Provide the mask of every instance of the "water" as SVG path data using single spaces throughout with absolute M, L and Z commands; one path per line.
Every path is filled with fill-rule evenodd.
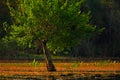
M 6 76 L 0 76 L 0 80 L 120 80 L 120 74 L 113 74 L 105 75 L 101 74 L 103 75 L 99 74 L 97 74 L 91 75 L 93 74 L 89 75 L 87 74 L 79 75 L 71 74 L 63 75 L 65 74 L 61 75 L 63 74 L 59 75 L 55 76 L 57 75 L 20 75 Z

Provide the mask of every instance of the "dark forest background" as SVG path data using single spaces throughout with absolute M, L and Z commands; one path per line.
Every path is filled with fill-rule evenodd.
M 72 47 L 70 51 L 64 51 L 60 53 L 56 54 L 53 55 L 57 55 L 64 56 L 66 55 L 68 56 L 79 57 L 77 56 L 84 57 L 120 57 L 120 0 L 86 0 L 80 9 L 81 11 L 86 12 L 91 11 L 91 17 L 90 24 L 96 25 L 97 28 L 105 28 L 104 31 L 103 31 L 99 34 L 94 35 L 94 37 L 90 39 L 86 40 L 80 45 Z M 8 25 L 12 24 L 12 23 L 9 10 L 6 4 L 6 0 L 0 0 L 0 53 L 1 59 L 5 57 L 6 56 L 10 57 L 10 55 L 15 56 L 17 56 L 17 54 L 24 53 L 30 54 L 28 53 L 35 54 L 39 54 L 43 52 L 40 49 L 39 43 L 37 42 L 35 43 L 33 48 L 26 47 L 24 46 L 18 47 L 15 41 L 5 41 L 5 37 L 11 35 L 9 34 L 10 30 L 10 27 L 6 26 L 5 23 L 6 22 L 10 24 Z M 17 6 L 16 1 L 17 0 L 11 0 L 12 3 L 15 8 Z M 62 53 L 64 54 L 61 54 Z

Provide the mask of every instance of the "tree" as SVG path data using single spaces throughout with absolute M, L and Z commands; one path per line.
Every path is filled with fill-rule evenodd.
M 5 5 L 5 0 L 1 0 L 3 1 L 0 1 L 0 40 L 7 35 L 8 35 L 9 30 L 9 26 L 6 30 L 3 28 L 6 28 L 4 25 L 5 20 L 9 25 L 11 23 L 9 11 L 6 4 Z
M 103 40 L 107 42 L 107 49 L 108 47 L 107 51 L 109 54 L 107 55 L 114 57 L 118 57 L 119 56 L 120 48 L 119 50 L 120 44 L 120 31 L 119 33 L 120 29 L 120 26 L 119 28 L 120 24 L 120 19 L 119 21 L 120 17 L 120 7 L 119 3 L 120 1 L 118 0 L 113 0 L 107 1 L 103 0 L 102 4 L 105 6 L 107 15 L 108 17 L 108 21 L 107 19 L 108 23 L 107 26 L 109 26 L 105 28 L 107 28 L 104 35 L 105 35 L 105 40 Z
M 119 17 L 120 19 L 120 10 L 119 1 L 117 0 L 86 0 L 86 3 L 91 12 L 92 17 L 91 22 L 92 24 L 96 25 L 97 28 L 101 28 L 103 25 L 105 28 L 105 29 L 103 33 L 99 35 L 97 35 L 93 41 L 93 45 L 95 46 L 95 54 L 97 54 L 98 52 L 99 56 L 112 57 L 114 56 L 114 57 L 116 56 L 117 58 L 120 51 L 119 47 L 120 43 L 120 35 L 119 30 L 120 30 L 119 26 L 120 22 Z
M 71 48 L 71 47 L 79 44 L 86 39 L 90 37 L 93 33 L 95 29 L 95 27 L 89 24 L 90 14 L 88 13 L 82 13 L 80 10 L 81 5 L 83 2 L 83 0 L 34 0 L 18 0 L 17 7 L 11 7 L 9 2 L 8 4 L 9 8 L 11 12 L 11 16 L 13 21 L 13 23 L 11 26 L 12 30 L 10 34 L 11 34 L 10 39 L 15 39 L 18 43 L 20 45 L 26 45 L 30 47 L 31 47 L 31 43 L 32 43 L 36 40 L 38 41 L 39 39 L 39 42 L 42 47 L 46 62 L 48 72 L 49 71 L 54 71 L 56 70 L 53 64 L 51 59 L 50 52 L 56 53 L 57 52 L 65 50 L 63 49 L 67 49 Z

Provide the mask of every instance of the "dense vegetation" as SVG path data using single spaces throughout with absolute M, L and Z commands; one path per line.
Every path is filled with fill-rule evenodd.
M 119 56 L 120 48 L 119 50 L 120 44 L 120 24 L 120 4 L 119 6 L 120 1 L 118 0 L 86 0 L 80 9 L 82 12 L 87 13 L 90 11 L 91 11 L 91 17 L 90 24 L 95 25 L 96 25 L 96 28 L 99 29 L 104 27 L 105 29 L 104 31 L 99 34 L 100 33 L 98 33 L 91 38 L 87 39 L 84 40 L 80 45 L 76 45 L 69 50 L 64 50 L 63 52 L 59 52 L 59 53 L 55 55 L 63 55 L 78 56 L 87 57 L 85 56 L 98 57 L 117 57 Z M 10 12 L 6 4 L 6 0 L 2 0 L 1 2 L 0 0 L 0 55 L 3 56 L 14 55 L 18 53 L 43 53 L 39 50 L 40 45 L 38 45 L 39 43 L 39 41 L 37 41 L 33 44 L 32 45 L 34 46 L 30 47 L 25 45 L 23 46 L 18 46 L 16 41 L 14 40 L 6 40 L 6 36 L 10 36 L 11 35 L 10 33 L 11 29 L 9 25 L 13 24 L 12 23 L 11 19 Z M 15 0 L 11 0 L 13 8 L 17 8 L 17 1 Z M 6 22 L 10 24 L 8 24 L 4 23 Z M 60 54 L 63 53 L 65 54 Z M 66 54 L 69 53 L 71 54 Z

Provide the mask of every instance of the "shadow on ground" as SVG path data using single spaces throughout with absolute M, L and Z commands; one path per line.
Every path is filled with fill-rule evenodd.
M 107 75 L 101 74 L 103 75 L 99 74 L 93 74 L 95 75 L 90 74 L 92 75 L 86 74 L 77 75 L 73 74 L 69 74 L 63 75 L 65 74 L 61 74 L 59 75 L 55 76 L 57 75 L 53 76 L 55 75 L 41 75 L 43 76 L 39 75 L 31 75 L 33 76 L 29 75 L 20 75 L 6 76 L 0 76 L 0 80 L 120 80 L 120 74 L 111 74 Z

